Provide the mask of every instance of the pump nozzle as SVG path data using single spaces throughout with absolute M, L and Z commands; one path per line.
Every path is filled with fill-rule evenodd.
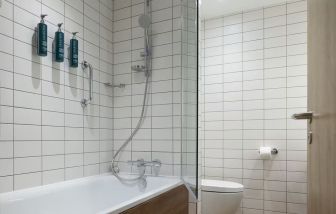
M 58 31 L 61 32 L 61 26 L 64 24 L 62 23 L 58 23 Z
M 80 32 L 72 32 L 73 36 L 73 39 L 75 39 L 77 34 Z
M 42 14 L 40 15 L 41 19 L 41 23 L 44 23 L 44 18 L 48 15 L 46 14 Z

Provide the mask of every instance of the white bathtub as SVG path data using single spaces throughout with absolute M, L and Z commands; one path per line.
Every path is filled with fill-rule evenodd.
M 170 177 L 147 177 L 147 187 L 143 189 L 137 185 L 127 185 L 123 184 L 112 175 L 105 175 L 95 176 L 79 179 L 59 183 L 38 187 L 7 193 L 0 194 L 0 214 L 78 214 L 94 214 L 119 213 L 128 209 L 145 201 L 182 184 L 181 179 Z

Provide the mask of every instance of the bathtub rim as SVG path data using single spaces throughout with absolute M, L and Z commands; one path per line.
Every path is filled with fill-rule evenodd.
M 103 174 L 90 176 L 69 180 L 40 186 L 32 187 L 4 193 L 0 193 L 0 205 L 12 200 L 25 196 L 29 195 L 32 197 L 49 192 L 47 193 L 52 193 L 55 191 L 60 191 L 60 189 L 66 189 L 67 187 L 84 185 L 94 181 L 97 179 L 102 178 L 107 176 L 111 176 L 118 181 L 118 179 L 111 173 L 105 173 Z M 183 180 L 178 176 L 146 176 L 152 178 L 164 178 L 171 179 L 171 182 L 169 184 L 165 184 L 151 191 L 131 198 L 117 205 L 113 205 L 112 206 L 95 214 L 116 214 L 127 210 L 149 200 L 158 196 L 161 194 L 166 192 L 179 186 L 184 184 Z
M 177 177 L 171 176 L 156 176 L 157 177 L 170 178 L 176 182 L 173 184 L 167 184 L 160 187 L 152 191 L 133 198 L 120 204 L 104 210 L 96 214 L 118 214 L 129 209 L 156 197 L 177 187 L 185 184 L 182 179 Z M 150 176 L 150 177 L 154 177 L 155 176 Z

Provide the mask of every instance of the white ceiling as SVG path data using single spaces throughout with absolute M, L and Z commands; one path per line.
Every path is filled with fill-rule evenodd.
M 201 7 L 201 12 L 200 14 L 202 19 L 208 19 L 221 16 L 232 13 L 237 12 L 255 9 L 262 7 L 263 7 L 284 3 L 289 1 L 287 0 L 198 0 L 201 2 L 200 9 Z

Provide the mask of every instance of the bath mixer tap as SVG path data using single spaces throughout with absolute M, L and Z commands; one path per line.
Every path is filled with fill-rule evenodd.
M 156 159 L 152 161 L 143 161 L 145 160 L 141 158 L 135 161 L 128 161 L 128 164 L 135 165 L 136 165 L 140 172 L 141 172 L 145 173 L 146 167 L 149 166 L 153 168 L 154 175 L 156 176 L 158 175 L 162 164 L 160 160 Z

